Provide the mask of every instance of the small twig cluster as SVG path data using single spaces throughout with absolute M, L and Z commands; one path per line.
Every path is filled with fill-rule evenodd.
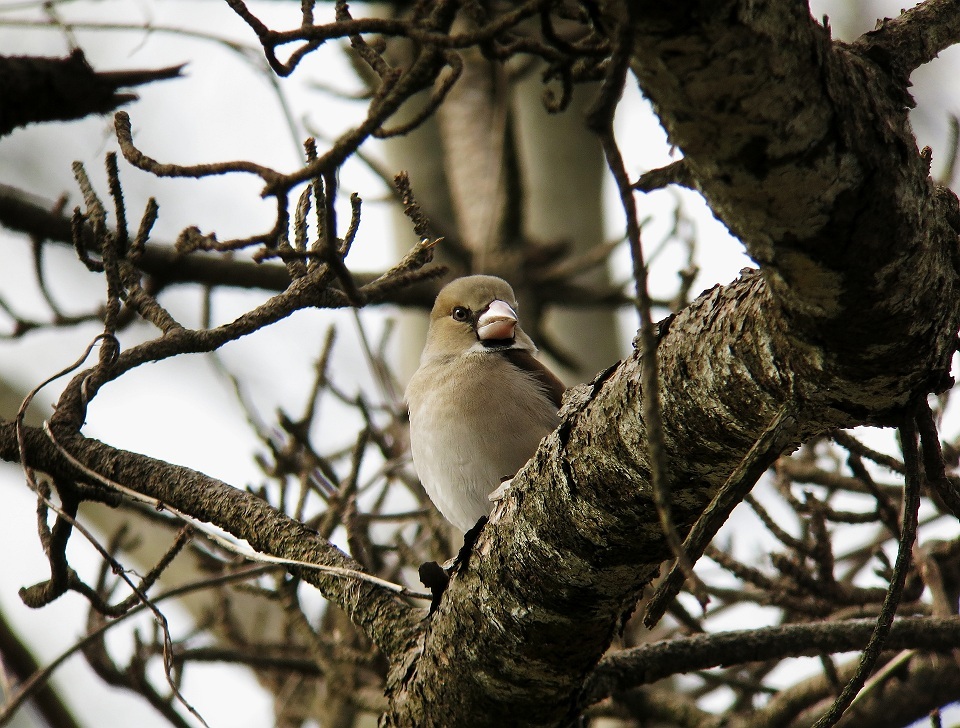
M 900 429 L 902 459 L 870 449 L 849 432 L 835 432 L 832 439 L 806 444 L 797 454 L 780 458 L 756 495 L 746 495 L 741 511 L 748 508 L 775 546 L 766 557 L 767 565 L 734 555 L 738 541 L 750 540 L 730 530 L 702 552 L 719 570 L 697 569 L 710 602 L 700 617 L 688 609 L 689 602 L 670 598 L 683 579 L 676 566 L 646 604 L 646 623 L 631 619 L 623 634 L 623 651 L 614 651 L 601 662 L 586 688 L 591 715 L 656 717 L 682 725 L 713 726 L 720 717 L 698 707 L 699 701 L 722 690 L 730 696 L 724 724 L 740 726 L 835 724 L 841 716 L 874 709 L 888 681 L 922 681 L 931 664 L 945 670 L 943 659 L 923 651 L 948 652 L 938 637 L 927 643 L 918 635 L 904 640 L 902 630 L 954 628 L 960 603 L 960 555 L 955 542 L 923 539 L 924 531 L 956 516 L 946 502 L 957 494 L 956 475 L 944 471 L 939 441 L 931 428 L 937 417 L 924 404 Z M 773 672 L 788 657 L 819 656 L 821 672 L 783 691 L 774 690 Z M 710 624 L 746 607 L 765 608 L 770 627 L 739 632 L 713 632 Z M 700 684 L 668 693 L 648 685 L 669 675 L 690 671 L 697 675 Z M 859 660 L 838 664 L 829 653 L 863 650 Z M 850 546 L 851 533 L 873 531 L 861 546 Z M 700 553 L 691 547 L 700 524 L 688 536 L 687 553 L 694 557 Z M 919 509 L 921 493 L 931 497 L 924 512 Z M 810 717 L 797 719 L 798 707 Z M 664 611 L 670 618 L 655 624 Z

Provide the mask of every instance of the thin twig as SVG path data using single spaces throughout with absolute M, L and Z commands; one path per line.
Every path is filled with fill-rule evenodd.
M 205 726 L 209 726 L 189 701 L 182 695 L 173 678 L 171 670 L 171 650 L 172 643 L 166 618 L 139 587 L 130 578 L 125 570 L 89 530 L 63 509 L 59 507 L 50 500 L 36 481 L 33 469 L 27 463 L 23 424 L 26 412 L 35 395 L 45 386 L 56 379 L 80 367 L 89 355 L 97 341 L 109 342 L 113 339 L 112 335 L 105 334 L 96 337 L 88 346 L 81 358 L 72 365 L 46 380 L 30 392 L 21 404 L 17 414 L 15 425 L 18 443 L 20 461 L 28 483 L 47 507 L 72 528 L 80 532 L 87 540 L 113 568 L 116 573 L 123 579 L 145 607 L 149 608 L 162 631 L 164 643 L 164 673 L 171 690 L 181 704 Z M 44 426 L 49 436 L 53 439 L 52 433 L 45 422 Z
M 782 451 L 796 421 L 793 404 L 788 403 L 781 408 L 735 468 L 691 529 L 682 547 L 687 556 L 695 561 L 703 554 L 707 546 L 737 504 L 743 499 L 770 464 Z M 661 619 L 670 601 L 678 594 L 686 576 L 682 568 L 676 564 L 649 601 L 644 617 L 644 624 L 651 629 Z
M 21 684 L 17 692 L 9 695 L 9 699 L 5 702 L 0 710 L 0 725 L 6 724 L 26 701 L 50 679 L 57 668 L 73 655 L 97 640 L 108 630 L 147 609 L 147 604 L 141 603 L 117 618 L 110 621 L 86 635 Z M 192 592 L 237 581 L 242 581 L 269 571 L 275 567 L 267 566 L 250 566 L 236 572 L 211 578 L 205 578 L 176 587 L 155 596 L 152 600 L 154 605 L 171 598 L 179 597 Z
M 643 254 L 638 214 L 631 184 L 614 133 L 613 121 L 614 111 L 625 84 L 628 71 L 633 37 L 632 22 L 624 22 L 619 27 L 609 68 L 594 105 L 588 113 L 588 126 L 598 135 L 608 166 L 615 180 L 626 219 L 627 235 L 631 254 L 636 295 L 636 307 L 640 320 L 639 347 L 642 363 L 641 374 L 642 396 L 641 408 L 647 443 L 652 494 L 666 541 L 680 568 L 691 583 L 691 588 L 704 608 L 708 600 L 707 591 L 694 573 L 692 562 L 685 552 L 671 512 L 666 440 L 660 409 L 659 368 L 657 353 L 657 328 L 652 316 L 652 301 L 648 288 L 648 273 Z
M 916 414 L 912 412 L 904 420 L 899 429 L 904 459 L 905 479 L 903 502 L 903 522 L 894 571 L 873 633 L 862 655 L 861 660 L 854 675 L 828 710 L 817 722 L 813 728 L 830 728 L 836 724 L 864 686 L 871 671 L 878 660 L 885 641 L 889 633 L 901 598 L 906 577 L 910 567 L 912 549 L 916 536 L 922 479 L 917 438 Z

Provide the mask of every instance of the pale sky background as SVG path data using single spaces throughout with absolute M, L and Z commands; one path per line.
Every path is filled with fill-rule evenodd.
M 253 35 L 222 1 L 104 0 L 58 4 L 59 18 L 72 21 L 190 29 L 244 45 L 245 55 L 208 39 L 161 32 L 74 29 L 75 40 L 98 71 L 188 63 L 185 79 L 144 86 L 140 101 L 128 107 L 138 147 L 162 161 L 193 163 L 249 158 L 288 172 L 298 166 L 304 119 L 312 130 L 331 137 L 359 117 L 365 107 L 310 90 L 311 82 L 321 81 L 346 90 L 358 84 L 335 46 L 325 47 L 279 86 L 298 130 L 292 134 L 280 100 L 262 70 L 265 64 Z M 180 356 L 172 361 L 142 367 L 105 388 L 93 403 L 84 432 L 112 444 L 197 469 L 240 487 L 261 481 L 251 454 L 260 450 L 233 395 L 206 359 Z M 372 379 L 358 352 L 356 328 L 349 312 L 304 312 L 221 351 L 226 366 L 242 375 L 249 398 L 268 420 L 278 406 L 298 412 L 327 326 L 336 322 L 339 333 L 333 371 L 345 391 L 369 390 Z M 87 604 L 71 593 L 39 612 L 22 606 L 16 589 L 43 579 L 47 573 L 34 526 L 35 502 L 16 467 L 0 463 L 0 550 L 20 555 L 0 571 L 0 607 L 43 660 L 52 659 L 82 633 Z M 120 161 L 130 223 L 134 226 L 149 195 L 161 203 L 154 238 L 170 240 L 191 223 L 224 239 L 272 224 L 272 203 L 258 201 L 258 178 L 235 176 L 203 181 L 156 179 Z M 64 124 L 35 125 L 0 139 L 0 181 L 51 199 L 68 192 L 73 206 L 79 198 L 69 165 L 79 158 L 105 197 L 103 154 L 116 148 L 109 117 Z M 665 191 L 638 198 L 642 216 L 653 215 L 644 240 L 653 248 L 669 225 L 673 206 L 679 195 L 695 220 L 699 239 L 696 259 L 701 271 L 693 292 L 732 280 L 750 261 L 694 193 Z M 271 700 L 244 670 L 219 666 L 190 667 L 183 692 L 213 727 L 259 728 L 272 723 Z M 166 725 L 143 700 L 103 685 L 77 656 L 57 672 L 57 684 L 76 711 L 97 728 Z M 913 76 L 918 107 L 912 116 L 919 144 L 933 147 L 934 171 L 943 168 L 948 114 L 960 114 L 960 49 L 954 47 Z M 0 342 L 0 374 L 24 391 L 77 358 L 99 329 L 93 324 Z M 349 263 L 355 269 L 378 270 L 396 262 L 388 211 L 374 200 L 382 188 L 360 162 L 350 162 L 341 172 L 342 191 L 360 190 L 365 199 L 361 229 Z M 618 116 L 618 129 L 631 176 L 671 160 L 663 134 L 649 109 L 632 86 Z M 43 17 L 35 3 L 0 0 L 0 46 L 5 54 L 62 55 L 70 49 L 64 32 L 22 24 Z M 25 316 L 44 317 L 46 310 L 33 284 L 28 244 L 0 228 L 4 261 L 0 269 L 0 296 Z M 47 263 L 59 301 L 68 312 L 83 311 L 98 301 L 101 288 L 76 262 L 71 250 L 49 246 Z M 835 36 L 850 40 L 873 26 L 873 17 L 897 15 L 902 3 L 889 0 L 860 15 L 854 2 L 814 2 L 813 16 L 830 15 Z M 250 9 L 274 28 L 299 25 L 299 2 L 259 2 Z M 218 292 L 214 317 L 225 321 L 265 298 L 261 292 Z M 198 292 L 181 289 L 164 294 L 164 303 L 188 325 L 197 324 Z M 761 553 L 766 544 L 745 537 L 758 531 L 740 511 L 725 530 L 745 555 Z M 678 257 L 670 250 L 656 262 L 651 276 L 653 295 L 671 293 Z M 71 559 L 80 566 L 97 562 L 78 534 L 71 541 Z M 351 428 L 338 421 L 320 434 L 329 442 L 352 441 Z M 618 201 L 608 190 L 611 238 L 621 235 Z M 374 337 L 382 325 L 384 311 L 369 311 L 359 316 Z M 189 630 L 189 618 L 168 606 L 166 611 L 175 634 Z M 63 383 L 55 383 L 33 406 L 43 415 Z M 628 257 L 624 249 L 614 259 L 615 276 L 628 278 Z M 159 414 L 130 428 L 126 418 L 145 409 Z M 818 665 L 797 659 L 782 670 L 816 670 Z M 867 435 L 878 448 L 892 441 L 890 432 Z M 127 345 L 143 334 L 142 328 L 122 334 Z M 118 633 L 110 644 L 128 644 L 129 633 Z M 624 330 L 633 330 L 634 314 L 624 313 Z M 29 716 L 22 712 L 14 726 L 32 726 Z M 767 614 L 750 615 L 751 625 L 771 619 Z M 955 525 L 944 525 L 941 537 L 956 535 Z M 714 625 L 726 629 L 744 626 L 740 623 Z M 333 10 L 321 3 L 316 14 Z M 706 562 L 704 574 L 716 574 Z

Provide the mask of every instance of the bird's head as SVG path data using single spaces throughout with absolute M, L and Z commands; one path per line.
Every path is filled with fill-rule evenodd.
M 441 290 L 432 309 L 424 359 L 459 355 L 470 352 L 510 349 L 523 349 L 533 352 L 536 348 L 518 324 L 516 296 L 509 284 L 498 277 L 482 275 L 457 278 Z

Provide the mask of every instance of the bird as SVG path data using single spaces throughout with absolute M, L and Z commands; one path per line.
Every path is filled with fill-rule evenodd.
M 533 455 L 541 439 L 557 427 L 564 385 L 535 355 L 538 349 L 519 325 L 515 292 L 505 280 L 487 274 L 457 278 L 441 289 L 432 308 L 426 341 L 419 365 L 404 393 L 409 412 L 412 461 L 425 491 L 442 515 L 457 528 L 466 533 L 491 512 L 491 492 L 502 493 L 501 483 L 508 482 Z

